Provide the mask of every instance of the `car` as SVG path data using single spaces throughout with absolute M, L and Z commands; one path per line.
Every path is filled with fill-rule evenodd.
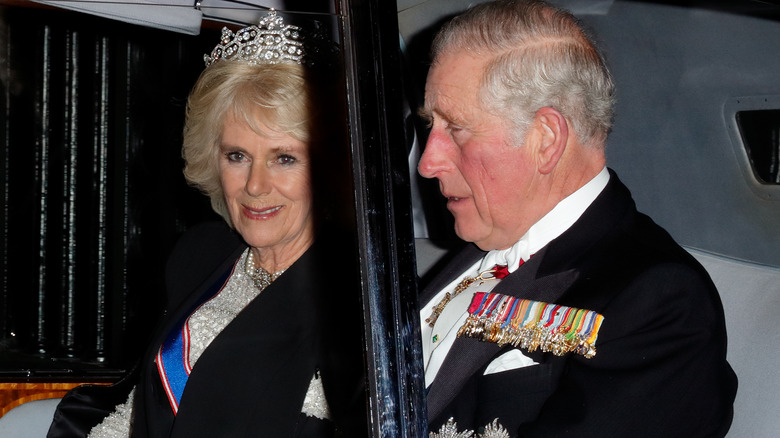
M 432 34 L 445 19 L 473 4 L 474 0 L 340 0 L 336 2 L 199 2 L 195 6 L 171 0 L 171 5 L 139 6 L 153 13 L 143 24 L 123 16 L 132 3 L 0 1 L 0 84 L 4 103 L 0 112 L 2 198 L 0 260 L 3 277 L 0 302 L 0 416 L 27 400 L 61 396 L 69 387 L 82 382 L 110 383 L 126 372 L 142 348 L 158 312 L 163 266 L 177 236 L 187 227 L 213 216 L 206 200 L 183 183 L 178 148 L 186 96 L 221 26 L 250 23 L 268 6 L 305 20 L 314 16 L 332 23 L 344 55 L 352 148 L 354 214 L 361 260 L 367 363 L 372 411 L 372 437 L 427 436 L 416 294 L 456 239 L 436 188 L 416 174 L 416 160 L 425 141 L 426 127 L 416 116 L 429 63 L 428 50 Z M 740 379 L 730 437 L 774 436 L 780 424 L 773 413 L 780 409 L 780 379 L 770 369 L 780 358 L 775 347 L 774 316 L 780 308 L 780 59 L 780 2 L 775 0 L 659 1 L 619 0 L 555 0 L 578 16 L 603 48 L 617 85 L 616 117 L 607 148 L 608 163 L 632 191 L 639 210 L 650 215 L 706 267 L 718 287 L 724 307 L 729 339 L 728 359 Z M 33 420 L 20 408 L 0 420 L 0 438 L 19 420 L 26 427 L 47 420 Z M 50 417 L 54 404 L 46 401 L 40 410 Z

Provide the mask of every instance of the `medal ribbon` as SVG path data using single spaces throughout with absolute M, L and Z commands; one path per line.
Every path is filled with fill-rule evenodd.
M 537 301 L 528 300 L 491 292 L 476 292 L 468 309 L 469 316 L 458 332 L 458 336 L 472 337 L 484 341 L 496 343 L 500 346 L 508 344 L 533 351 L 538 348 L 545 352 L 552 352 L 557 355 L 573 352 L 589 358 L 595 355 L 595 343 L 604 317 L 593 311 Z
M 158 351 L 155 360 L 162 383 L 174 414 L 177 414 L 181 397 L 192 369 L 189 359 L 189 343 L 190 339 L 188 322 L 190 317 L 201 305 L 221 292 L 233 272 L 232 266 L 214 282 L 194 305 L 190 312 L 185 313 L 185 317 L 176 324 Z

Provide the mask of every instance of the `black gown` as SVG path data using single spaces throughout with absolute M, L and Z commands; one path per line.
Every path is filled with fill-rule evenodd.
M 131 388 L 136 386 L 131 436 L 138 437 L 358 436 L 367 436 L 367 418 L 359 283 L 353 242 L 348 235 L 334 232 L 320 233 L 315 244 L 284 273 L 237 315 L 202 353 L 187 381 L 177 415 L 173 414 L 154 361 L 158 350 L 167 335 L 203 301 L 214 294 L 246 248 L 239 236 L 222 223 L 210 223 L 193 228 L 182 237 L 169 260 L 166 272 L 168 299 L 166 314 L 138 367 L 121 381 L 109 387 L 83 386 L 70 391 L 59 404 L 48 437 L 84 436 L 119 404 L 125 401 Z M 315 371 L 321 376 L 331 415 L 331 422 L 300 413 L 304 398 Z

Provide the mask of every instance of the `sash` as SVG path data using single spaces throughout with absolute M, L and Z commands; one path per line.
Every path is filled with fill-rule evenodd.
M 202 304 L 220 293 L 233 273 L 235 266 L 227 270 L 213 283 L 193 305 L 190 312 L 184 312 L 184 317 L 176 323 L 157 353 L 155 360 L 162 383 L 174 414 L 177 414 L 179 403 L 192 368 L 189 358 L 189 345 L 190 337 L 188 323 L 191 316 Z

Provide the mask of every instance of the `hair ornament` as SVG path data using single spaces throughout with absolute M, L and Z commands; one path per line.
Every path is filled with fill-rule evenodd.
M 277 15 L 276 10 L 272 8 L 267 15 L 260 20 L 258 24 L 241 29 L 234 33 L 226 27 L 223 28 L 220 42 L 212 51 L 210 55 L 204 55 L 204 60 L 207 67 L 220 60 L 228 60 L 253 64 L 274 64 L 285 63 L 300 64 L 304 62 L 305 53 L 303 45 L 303 38 L 299 27 L 291 25 L 285 25 L 281 16 Z

